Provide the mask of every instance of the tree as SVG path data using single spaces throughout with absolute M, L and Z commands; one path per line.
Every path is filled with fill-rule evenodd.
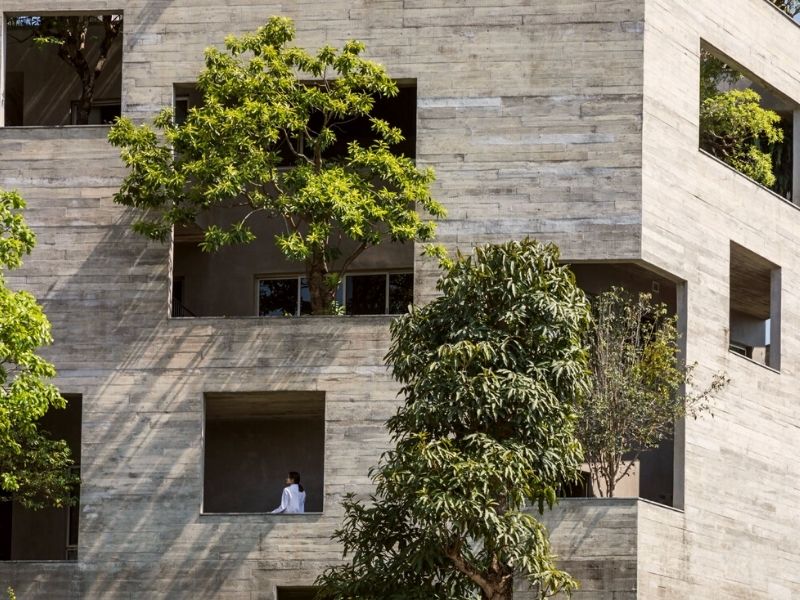
M 737 70 L 704 50 L 701 57 L 700 147 L 762 185 L 772 188 L 776 183 L 773 161 L 776 146 L 784 141 L 784 132 L 781 126 L 781 117 L 776 112 L 761 107 L 761 96 L 752 89 L 727 89 L 721 92 L 720 88 L 728 88 L 743 77 Z
M 588 390 L 587 355 L 582 340 L 590 319 L 587 301 L 567 267 L 558 264 L 558 249 L 527 240 L 477 248 L 471 258 L 459 255 L 436 285 L 442 296 L 391 323 L 392 342 L 386 358 L 406 400 L 387 425 L 395 445 L 370 474 L 377 489 L 367 503 L 352 496 L 346 497 L 344 524 L 333 536 L 343 544 L 348 563 L 328 569 L 319 579 L 323 597 L 338 599 L 470 599 L 476 596 L 494 600 L 512 599 L 512 579 L 517 574 L 539 587 L 542 597 L 561 591 L 569 593 L 577 584 L 554 566 L 546 529 L 525 506 L 552 507 L 559 484 L 575 479 L 583 456 L 574 432 L 574 403 Z
M 800 15 L 800 0 L 770 0 L 773 4 L 794 18 Z
M 64 408 L 65 402 L 54 385 L 47 381 L 56 375 L 53 366 L 37 354 L 38 347 L 51 343 L 50 325 L 44 313 L 31 294 L 23 291 L 13 292 L 5 286 L 3 270 L 21 267 L 23 255 L 30 253 L 35 243 L 35 237 L 19 213 L 25 203 L 17 193 L 0 190 L 0 491 L 0 500 L 15 500 L 30 508 L 40 508 L 46 505 L 62 506 L 71 502 L 71 492 L 78 479 L 68 471 L 72 463 L 68 445 L 62 440 L 53 440 L 38 428 L 38 420 L 50 409 Z
M 593 387 L 579 411 L 578 430 L 592 477 L 603 495 L 613 497 L 617 483 L 626 476 L 642 452 L 656 447 L 664 440 L 672 436 L 675 421 L 687 414 L 696 417 L 708 410 L 710 399 L 725 386 L 728 380 L 725 375 L 715 375 L 709 388 L 691 396 L 683 393 L 684 386 L 692 384 L 692 367 L 684 367 L 679 356 L 678 346 L 677 317 L 669 314 L 665 304 L 653 302 L 650 295 L 644 293 L 634 296 L 620 288 L 614 287 L 595 298 L 592 304 L 593 322 L 588 339 Z M 623 469 L 623 460 L 629 461 Z
M 108 57 L 114 43 L 122 31 L 123 20 L 121 15 L 83 15 L 71 16 L 62 15 L 58 16 L 42 16 L 8 17 L 7 25 L 30 28 L 32 40 L 39 45 L 58 45 L 58 56 L 65 62 L 72 67 L 81 82 L 81 95 L 78 102 L 77 124 L 88 124 L 90 113 L 93 103 L 96 84 L 108 63 Z M 93 33 L 95 28 L 102 26 L 103 35 L 98 44 Z M 95 47 L 98 54 L 93 58 Z
M 399 242 L 432 240 L 435 224 L 421 220 L 414 206 L 438 217 L 446 212 L 431 196 L 432 169 L 418 170 L 410 158 L 393 152 L 391 146 L 403 140 L 402 131 L 383 120 L 370 117 L 374 137 L 368 145 L 351 140 L 344 155 L 329 152 L 340 134 L 339 128 L 351 119 L 369 117 L 377 96 L 395 96 L 399 89 L 382 66 L 361 57 L 365 46 L 356 40 L 345 43 L 341 51 L 327 45 L 313 55 L 300 48 L 289 46 L 296 32 L 290 19 L 273 17 L 253 34 L 226 38 L 224 52 L 210 47 L 198 84 L 204 104 L 191 109 L 184 123 L 176 123 L 169 108 L 158 115 L 154 125 L 164 141 L 147 125 L 136 127 L 127 119 L 120 119 L 112 129 L 108 140 L 122 149 L 122 158 L 131 170 L 114 200 L 142 211 L 135 230 L 154 239 L 165 240 L 175 225 L 195 224 L 199 215 L 224 207 L 234 222 L 226 226 L 212 225 L 205 228 L 202 250 L 214 251 L 225 245 L 251 242 L 256 238 L 248 222 L 255 215 L 281 218 L 286 230 L 274 239 L 287 259 L 304 262 L 314 314 L 331 312 L 337 286 L 355 259 L 369 248 L 388 240 Z M 245 208 L 245 216 L 236 216 L 235 207 Z

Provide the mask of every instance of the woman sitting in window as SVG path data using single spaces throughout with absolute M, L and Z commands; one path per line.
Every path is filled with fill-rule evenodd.
M 272 513 L 305 513 L 304 509 L 306 494 L 303 487 L 300 482 L 300 473 L 293 471 L 288 473 L 286 481 L 286 487 L 283 489 L 280 506 L 272 511 Z

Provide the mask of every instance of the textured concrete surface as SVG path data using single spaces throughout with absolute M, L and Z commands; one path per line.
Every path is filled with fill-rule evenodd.
M 273 2 L 161 0 L 0 0 L 2 11 L 124 10 L 126 22 L 122 64 L 123 112 L 142 121 L 172 102 L 173 84 L 195 80 L 204 48 L 280 13 L 296 19 L 299 44 L 312 47 L 358 37 L 394 77 L 417 80 L 417 161 L 437 169 L 436 195 L 450 211 L 440 226 L 440 239 L 452 248 L 531 235 L 558 243 L 569 261 L 637 261 L 685 285 L 686 347 L 701 384 L 722 368 L 734 379 L 710 417 L 689 421 L 679 433 L 678 464 L 685 464 L 682 513 L 639 501 L 566 505 L 551 516 L 554 546 L 583 584 L 584 598 L 652 598 L 789 599 L 800 595 L 800 480 L 796 458 L 798 426 L 795 326 L 800 317 L 797 209 L 697 151 L 698 57 L 701 37 L 792 98 L 800 100 L 800 29 L 762 0 L 731 0 L 723 10 L 712 0 L 571 0 L 557 4 L 543 0 L 390 0 Z M 20 598 L 217 598 L 274 600 L 276 586 L 306 585 L 341 552 L 328 540 L 341 515 L 338 500 L 347 492 L 368 493 L 367 471 L 388 444 L 382 422 L 395 410 L 397 387 L 385 369 L 388 317 L 275 319 L 239 318 L 168 319 L 170 247 L 143 241 L 128 230 L 133 216 L 110 200 L 124 172 L 103 127 L 0 129 L 0 186 L 19 189 L 30 203 L 27 217 L 40 239 L 35 252 L 9 282 L 34 292 L 45 304 L 57 340 L 47 354 L 58 365 L 61 390 L 83 395 L 81 527 L 78 562 L 0 563 L 0 586 L 14 585 Z M 203 394 L 214 391 L 325 391 L 324 514 L 285 518 L 260 515 L 201 515 Z M 777 373 L 727 353 L 729 249 L 732 240 L 782 268 L 782 371 Z M 436 272 L 428 262 L 415 258 L 416 298 L 422 302 L 434 292 Z

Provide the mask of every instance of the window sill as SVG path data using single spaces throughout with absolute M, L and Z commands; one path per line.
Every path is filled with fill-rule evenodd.
M 800 210 L 800 206 L 754 180 L 710 153 L 701 148 L 697 148 L 700 154 L 712 160 L 742 178 L 743 180 L 748 181 L 758 188 L 768 193 L 779 200 L 797 210 Z
M 91 129 L 109 129 L 113 126 L 110 124 L 97 124 L 75 125 L 70 124 L 68 125 L 24 125 L 20 126 L 14 125 L 3 125 L 0 129 L 12 131 L 23 130 L 68 130 Z
M 634 504 L 643 503 L 669 511 L 680 514 L 684 514 L 684 509 L 668 505 L 644 498 L 632 497 L 611 497 L 613 498 L 601 497 L 573 498 L 558 498 L 557 504 L 568 503 L 589 503 L 594 504 L 617 505 Z
M 21 564 L 44 565 L 73 565 L 77 566 L 79 559 L 13 559 L 11 560 L 0 560 L 0 570 L 4 564 Z
M 225 518 L 231 518 L 256 517 L 260 519 L 265 518 L 271 518 L 282 519 L 284 518 L 295 519 L 308 517 L 313 518 L 318 518 L 324 516 L 324 512 L 287 513 L 257 512 L 200 512 L 200 517 L 203 519 L 218 517 Z
M 776 369 L 765 364 L 752 359 L 739 353 L 729 349 L 728 352 L 729 354 L 737 357 L 751 364 L 755 365 L 773 373 L 780 375 L 780 370 Z
M 277 321 L 286 322 L 316 320 L 345 319 L 374 319 L 391 320 L 408 313 L 398 313 L 396 314 L 356 315 L 303 315 L 299 317 L 293 316 L 286 317 L 282 316 L 263 316 L 251 315 L 229 316 L 184 316 L 182 317 L 168 316 L 168 321 L 182 322 L 186 322 L 206 320 L 234 320 L 236 319 L 249 320 Z

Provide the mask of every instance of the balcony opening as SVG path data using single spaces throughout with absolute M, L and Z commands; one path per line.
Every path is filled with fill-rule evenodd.
M 399 93 L 393 97 L 376 97 L 371 116 L 384 120 L 401 129 L 405 139 L 392 148 L 396 153 L 400 153 L 410 158 L 416 158 L 416 115 L 417 93 L 416 82 L 398 81 Z M 329 158 L 346 155 L 348 142 L 356 141 L 366 146 L 375 140 L 375 136 L 368 117 L 357 117 L 335 125 L 337 140 L 333 145 L 326 149 L 323 156 Z M 190 109 L 202 105 L 203 97 L 195 84 L 174 84 L 174 108 L 175 120 L 180 123 L 184 121 Z M 294 157 L 287 146 L 282 154 L 285 164 L 292 164 Z M 317 123 L 321 126 L 321 117 L 312 117 L 308 126 L 314 130 Z M 314 81 L 307 84 L 314 85 Z
M 228 226 L 248 213 L 248 207 L 231 206 L 203 214 L 194 225 L 175 228 L 173 242 L 172 300 L 171 314 L 175 317 L 242 316 L 303 316 L 311 313 L 310 298 L 303 264 L 287 260 L 274 244 L 275 235 L 285 231 L 285 221 L 277 218 L 251 219 L 249 223 L 257 239 L 248 245 L 226 247 L 214 253 L 203 252 L 199 246 L 205 229 L 211 225 Z M 351 315 L 397 314 L 406 312 L 413 299 L 414 244 L 410 243 L 386 243 L 369 248 L 350 265 L 336 295 L 337 313 Z M 414 158 L 416 145 L 416 84 L 399 82 L 399 95 L 393 98 L 377 98 L 372 114 L 401 128 L 406 139 L 396 147 L 397 151 Z M 356 118 L 337 126 L 337 143 L 325 151 L 328 157 L 344 153 L 349 141 L 369 142 L 373 137 L 368 119 Z M 202 97 L 195 84 L 175 84 L 174 89 L 175 121 L 182 122 L 191 109 L 202 104 Z M 348 256 L 358 245 L 354 242 L 342 241 L 342 257 Z M 283 155 L 285 165 L 291 164 L 292 155 L 287 147 Z M 343 258 L 330 265 L 331 272 L 336 272 L 343 264 Z
M 779 267 L 743 247 L 732 242 L 730 248 L 730 301 L 729 346 L 730 351 L 776 370 L 780 370 L 780 321 L 781 271 Z
M 121 113 L 122 14 L 63 13 L 42 15 L 5 15 L 5 101 L 4 126 L 36 126 L 93 125 L 110 124 Z
M 783 198 L 800 205 L 800 198 L 795 190 L 800 189 L 800 162 L 796 158 L 800 150 L 800 141 L 796 140 L 795 132 L 800 125 L 800 105 L 717 50 L 703 42 L 701 46 L 700 87 L 700 148 Z
M 70 507 L 33 510 L 24 507 L 15 502 L 4 501 L 0 503 L 0 560 L 77 560 L 80 503 Z M 68 404 L 64 410 L 50 410 L 39 422 L 40 429 L 48 432 L 53 439 L 63 439 L 68 443 L 75 463 L 75 469 L 79 471 L 81 446 L 81 422 L 82 400 L 80 395 L 65 395 Z M 77 489 L 76 496 L 80 493 Z
M 323 392 L 299 391 L 276 392 L 205 393 L 204 464 L 204 486 L 203 513 L 267 513 L 279 507 L 287 474 L 292 471 L 299 472 L 305 491 L 305 512 L 318 513 L 323 511 L 324 477 L 325 401 Z
M 614 495 L 618 497 L 639 497 L 670 506 L 680 506 L 682 502 L 683 476 L 683 446 L 678 440 L 682 439 L 682 423 L 676 423 L 671 434 L 655 448 L 639 453 L 638 458 L 631 455 L 623 456 L 623 469 L 633 462 L 628 475 L 618 482 Z M 670 279 L 643 266 L 631 263 L 587 263 L 570 265 L 578 284 L 591 298 L 615 286 L 620 287 L 635 295 L 643 292 L 651 294 L 653 301 L 665 304 L 669 313 L 679 315 L 678 326 L 681 332 L 685 326 L 685 318 L 681 318 L 685 304 L 685 285 Z M 589 465 L 584 465 L 581 479 L 562 493 L 568 497 L 593 497 L 603 495 L 603 490 L 591 479 Z M 679 351 L 683 349 L 685 336 L 681 335 Z
M 277 587 L 277 600 L 314 600 L 317 596 L 319 588 L 308 586 L 294 586 L 292 587 Z

